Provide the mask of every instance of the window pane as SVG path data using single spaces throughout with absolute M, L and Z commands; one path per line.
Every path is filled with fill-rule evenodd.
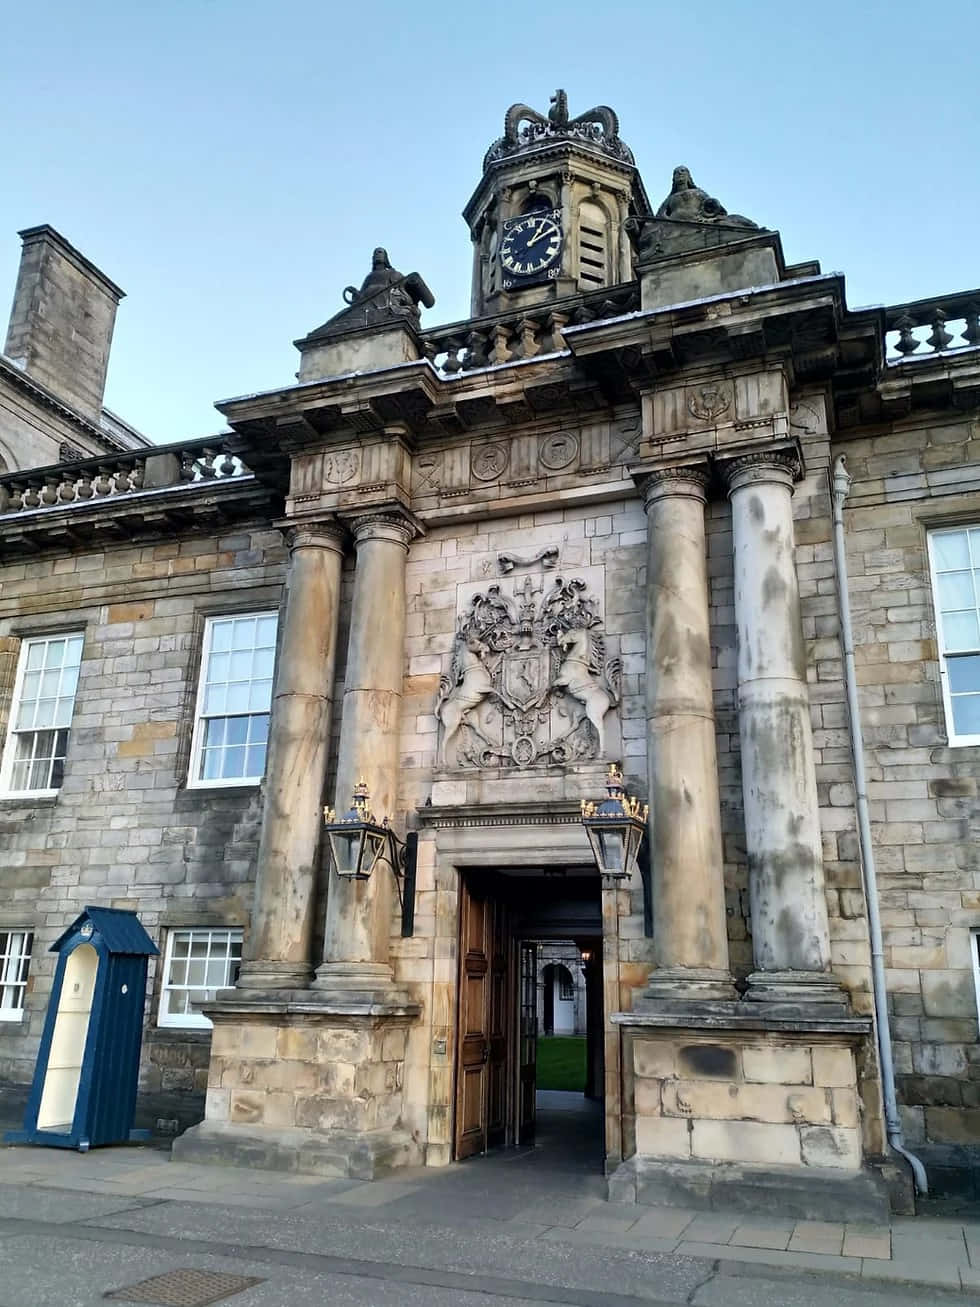
M 939 574 L 937 579 L 940 609 L 944 612 L 966 609 L 976 606 L 976 599 L 973 586 L 973 579 L 971 571 L 958 571 Z
M 251 676 L 252 658 L 252 651 L 248 650 L 234 651 L 231 655 L 229 674 L 229 679 L 236 681 L 248 680 Z
M 44 664 L 46 668 L 56 667 L 60 667 L 64 659 L 66 646 L 66 642 L 64 638 L 52 640 L 48 643 L 46 651 Z
M 961 696 L 954 696 L 951 700 L 955 731 L 957 735 L 980 735 L 980 694 L 970 694 Z
M 249 742 L 253 744 L 266 741 L 268 736 L 269 714 L 255 714 L 250 719 Z
M 257 679 L 272 677 L 274 662 L 274 649 L 269 648 L 265 649 L 257 649 L 253 655 L 251 675 Z
M 980 692 L 980 655 L 952 657 L 948 659 L 947 664 L 950 692 L 954 694 L 973 691 Z
M 217 749 L 206 749 L 202 755 L 201 779 L 210 780 L 220 779 L 221 751 Z
M 270 647 L 274 649 L 276 641 L 278 619 L 276 615 L 268 615 L 258 618 L 255 644 L 260 647 Z
M 980 647 L 980 633 L 976 611 L 946 614 L 942 615 L 942 628 L 947 651 L 974 649 Z
M 264 775 L 265 765 L 266 745 L 262 744 L 251 746 L 246 750 L 246 776 L 260 778 Z
M 226 653 L 212 653 L 209 659 L 208 668 L 208 683 L 227 681 L 228 677 L 230 654 Z
M 224 761 L 222 773 L 225 778 L 234 779 L 244 778 L 245 772 L 245 749 L 240 746 L 226 748 L 224 755 Z
M 31 643 L 28 648 L 27 655 L 27 666 L 28 670 L 40 669 L 44 665 L 45 646 L 43 641 L 37 641 Z
M 215 621 L 212 625 L 211 649 L 217 651 L 224 651 L 230 649 L 231 643 L 232 623 L 228 621 Z
M 244 745 L 247 739 L 249 718 L 245 717 L 226 718 L 225 743 L 229 745 Z
M 252 711 L 267 712 L 271 704 L 271 696 L 272 684 L 271 680 L 257 680 L 251 684 L 249 706 Z
M 204 705 L 204 713 L 209 714 L 222 713 L 226 712 L 226 700 L 227 686 L 223 683 L 216 686 L 211 686 L 206 690 Z
M 232 682 L 227 687 L 226 710 L 229 714 L 247 712 L 249 705 L 249 696 L 250 688 L 248 682 Z
M 970 558 L 967 542 L 967 531 L 941 532 L 933 535 L 933 556 L 937 571 L 969 568 Z

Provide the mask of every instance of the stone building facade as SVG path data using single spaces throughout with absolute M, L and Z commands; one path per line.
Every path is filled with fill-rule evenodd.
M 609 1193 L 620 1201 L 777 1204 L 782 1211 L 870 1214 L 910 1201 L 904 1149 L 927 1162 L 934 1185 L 968 1185 L 980 1137 L 978 1014 L 980 683 L 979 291 L 885 309 L 849 310 L 841 276 L 784 261 L 778 233 L 725 210 L 681 168 L 655 211 L 608 107 L 570 118 L 562 92 L 547 115 L 513 105 L 465 213 L 474 245 L 472 318 L 438 329 L 421 325 L 434 298 L 420 275 L 397 273 L 383 249 L 340 313 L 300 341 L 299 384 L 219 404 L 230 432 L 212 440 L 66 463 L 34 483 L 18 468 L 0 476 L 0 707 L 4 720 L 1 936 L 6 952 L 0 1071 L 12 1084 L 29 1080 L 53 968 L 46 947 L 87 902 L 132 907 L 162 948 L 148 992 L 142 1087 L 149 1117 L 191 1126 L 175 1144 L 184 1157 L 366 1176 L 420 1159 L 433 1166 L 525 1137 L 534 1126 L 522 968 L 533 940 L 593 944 Z M 610 762 L 621 762 L 627 789 L 651 807 L 647 845 L 627 877 L 600 876 L 580 819 L 582 802 L 601 798 Z M 344 814 L 362 781 L 368 809 L 396 835 L 367 880 L 341 877 L 324 835 L 323 803 Z M 899 1098 L 889 1111 L 888 1033 Z M 860 713 L 847 710 L 851 667 Z

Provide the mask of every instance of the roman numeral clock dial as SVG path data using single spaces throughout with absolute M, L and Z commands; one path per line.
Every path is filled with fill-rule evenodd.
M 562 232 L 559 224 L 560 212 L 534 212 L 506 222 L 500 248 L 500 260 L 503 273 L 503 288 L 508 289 L 531 281 L 557 277 L 560 271 L 559 258 L 562 245 Z

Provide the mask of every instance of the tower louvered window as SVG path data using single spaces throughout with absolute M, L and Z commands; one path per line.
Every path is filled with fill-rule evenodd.
M 584 289 L 594 289 L 608 284 L 608 223 L 606 215 L 600 206 L 588 202 L 582 204 L 579 213 L 579 281 Z

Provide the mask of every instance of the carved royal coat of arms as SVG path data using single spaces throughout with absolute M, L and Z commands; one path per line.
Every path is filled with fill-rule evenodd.
M 605 747 L 604 716 L 620 699 L 621 664 L 618 658 L 606 658 L 599 603 L 585 578 L 527 576 L 490 585 L 472 596 L 458 622 L 449 674 L 442 677 L 436 713 L 440 723 L 438 766 L 528 768 L 538 765 L 564 764 L 603 756 Z

